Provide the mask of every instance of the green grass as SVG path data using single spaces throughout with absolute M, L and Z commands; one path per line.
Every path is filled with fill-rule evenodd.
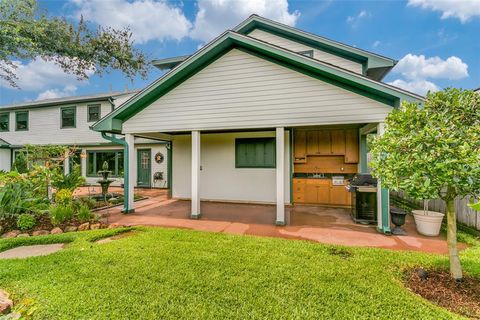
M 23 244 L 39 243 L 70 242 L 65 249 L 52 255 L 21 260 L 0 260 L 0 287 L 12 293 L 16 302 L 31 298 L 36 303 L 35 319 L 241 319 L 364 319 L 368 318 L 395 319 L 451 319 L 457 316 L 422 299 L 402 287 L 402 271 L 406 268 L 420 265 L 424 267 L 448 267 L 448 260 L 445 256 L 362 248 L 341 248 L 304 241 L 229 235 L 185 230 L 156 228 L 139 228 L 134 235 L 104 244 L 96 244 L 91 241 L 122 230 L 101 230 L 33 238 L 0 240 L 0 250 Z M 462 253 L 462 262 L 467 273 L 480 277 L 480 246 L 474 246 Z M 340 250 L 348 250 L 351 256 L 334 254 Z

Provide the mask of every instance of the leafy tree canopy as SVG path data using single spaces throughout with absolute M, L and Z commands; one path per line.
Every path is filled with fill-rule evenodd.
M 133 47 L 130 29 L 117 30 L 110 28 L 99 27 L 95 30 L 89 29 L 82 18 L 78 24 L 69 23 L 65 18 L 51 17 L 39 10 L 36 0 L 0 0 L 0 79 L 7 81 L 12 87 L 18 87 L 17 78 L 15 71 L 18 65 L 14 63 L 14 59 L 36 59 L 40 57 L 47 61 L 53 61 L 66 72 L 76 75 L 78 79 L 86 79 L 93 69 L 98 75 L 116 69 L 120 70 L 131 79 L 137 74 L 146 77 L 148 64 L 145 56 Z
M 385 122 L 385 134 L 381 136 L 374 136 L 370 142 L 372 157 L 371 167 L 374 175 L 380 177 L 384 186 L 393 190 L 405 190 L 410 196 L 420 199 L 433 199 L 440 198 L 446 201 L 451 200 L 458 196 L 480 195 L 480 95 L 468 90 L 448 89 L 443 91 L 428 94 L 424 108 L 422 108 L 413 103 L 405 103 L 401 108 L 390 113 Z

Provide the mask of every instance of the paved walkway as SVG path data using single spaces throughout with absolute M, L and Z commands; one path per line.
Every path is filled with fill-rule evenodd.
M 413 219 L 409 216 L 405 226 L 408 236 L 387 236 L 379 233 L 375 230 L 375 226 L 356 224 L 351 220 L 349 213 L 346 209 L 296 205 L 287 209 L 287 226 L 281 227 L 275 226 L 275 206 L 269 205 L 246 204 L 214 202 L 201 202 L 202 218 L 198 220 L 189 219 L 190 201 L 167 199 L 167 190 L 158 190 L 153 192 L 149 191 L 151 198 L 134 203 L 137 210 L 132 214 L 122 214 L 119 207 L 108 209 L 102 212 L 108 214 L 108 222 L 132 226 L 138 225 L 172 227 L 214 232 L 222 232 L 232 234 L 240 234 L 310 240 L 322 243 L 364 247 L 373 247 L 397 250 L 407 250 L 443 254 L 449 253 L 444 237 L 427 237 L 419 235 L 416 231 Z
M 48 255 L 56 252 L 60 250 L 65 246 L 61 243 L 59 244 L 35 245 L 26 246 L 22 246 L 7 250 L 3 252 L 0 252 L 0 259 L 26 258 L 31 257 Z

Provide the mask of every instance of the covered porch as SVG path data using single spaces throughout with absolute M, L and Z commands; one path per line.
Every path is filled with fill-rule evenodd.
M 416 231 L 413 220 L 408 216 L 405 227 L 408 236 L 391 236 L 387 237 L 377 232 L 375 226 L 369 225 L 356 224 L 351 220 L 349 210 L 340 208 L 330 208 L 318 206 L 301 205 L 285 206 L 286 226 L 275 226 L 276 210 L 274 205 L 249 204 L 208 201 L 201 201 L 202 219 L 196 220 L 190 218 L 191 204 L 189 200 L 181 200 L 169 199 L 166 190 L 158 190 L 150 194 L 151 198 L 137 202 L 135 212 L 127 215 L 123 214 L 120 207 L 101 212 L 110 223 L 117 223 L 130 226 L 140 225 L 185 228 L 194 230 L 225 233 L 307 240 L 321 243 L 352 246 L 382 248 L 396 250 L 405 250 L 444 254 L 448 252 L 446 242 L 443 236 L 435 237 L 427 237 L 419 235 Z

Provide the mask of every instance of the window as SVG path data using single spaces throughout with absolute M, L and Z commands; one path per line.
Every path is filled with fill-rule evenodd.
M 275 138 L 241 138 L 235 140 L 235 162 L 236 168 L 275 168 L 276 164 L 275 155 Z
M 302 51 L 296 52 L 299 54 L 313 58 L 313 52 L 314 54 L 313 50 L 305 50 L 307 51 Z
M 81 151 L 79 150 L 77 151 L 75 151 L 73 155 L 70 155 L 69 160 L 69 172 L 73 172 L 74 167 L 78 165 L 81 169 Z
M 99 120 L 101 115 L 101 106 L 99 105 L 88 105 L 88 117 L 87 121 L 90 122 L 95 122 Z
M 4 132 L 9 131 L 9 119 L 10 115 L 9 112 L 5 112 L 7 113 L 0 113 L 0 132 Z
M 16 131 L 27 131 L 29 126 L 29 115 L 28 111 L 18 111 L 20 112 L 16 112 Z
M 61 128 L 75 128 L 76 122 L 76 107 L 63 107 L 65 108 L 61 108 Z
M 120 176 L 123 172 L 123 150 L 105 150 L 103 151 L 87 151 L 87 176 L 99 176 L 98 172 L 102 170 L 103 165 L 105 161 L 108 163 L 109 170 L 112 171 L 111 176 Z

